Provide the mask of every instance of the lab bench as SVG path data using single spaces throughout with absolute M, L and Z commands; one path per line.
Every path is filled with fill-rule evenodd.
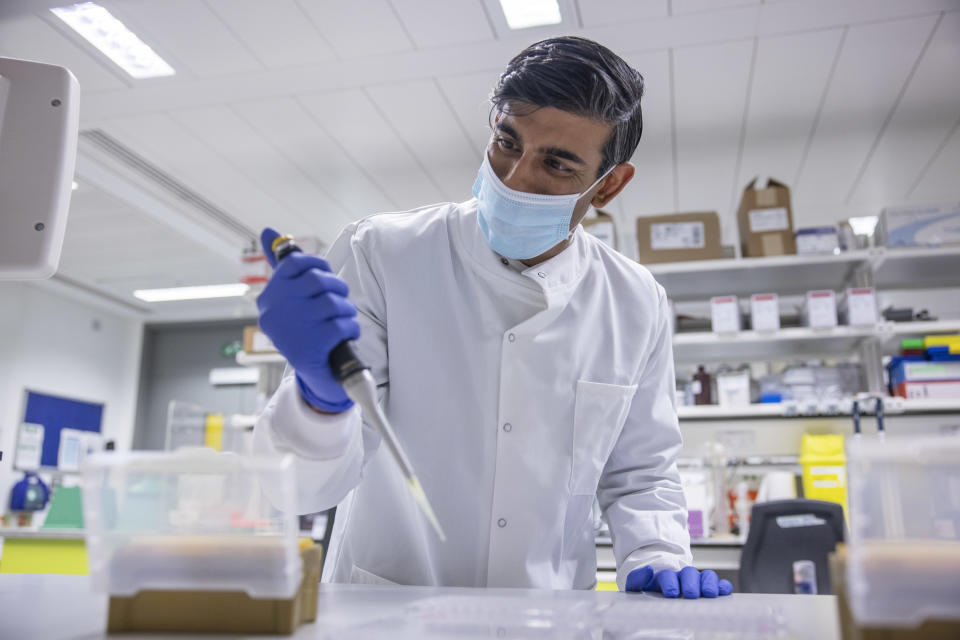
M 611 592 L 446 588 L 321 584 L 316 623 L 304 625 L 292 636 L 255 636 L 304 639 L 429 638 L 625 638 L 639 632 L 654 633 L 660 628 L 671 636 L 687 633 L 692 637 L 809 638 L 832 640 L 840 638 L 835 597 L 756 594 L 736 594 L 718 599 L 668 600 L 657 594 L 628 594 Z M 3 637 L 53 640 L 140 639 L 143 634 L 106 634 L 107 596 L 91 592 L 89 577 L 27 574 L 1 574 L 0 579 L 0 623 Z M 176 634 L 178 640 L 210 637 L 206 635 Z

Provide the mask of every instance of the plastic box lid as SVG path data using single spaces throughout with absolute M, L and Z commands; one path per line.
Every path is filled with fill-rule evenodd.
M 141 590 L 204 590 L 243 591 L 255 598 L 288 598 L 294 595 L 301 581 L 302 563 L 298 549 L 298 521 L 295 514 L 295 491 L 292 458 L 243 456 L 198 447 L 170 452 L 103 452 L 86 459 L 82 472 L 85 529 L 90 575 L 96 591 L 127 597 Z
M 847 572 L 851 609 L 859 624 L 870 626 L 912 626 L 928 619 L 960 619 L 960 462 L 960 436 L 945 435 L 889 438 L 885 440 L 849 439 L 847 450 L 850 516 L 849 557 Z

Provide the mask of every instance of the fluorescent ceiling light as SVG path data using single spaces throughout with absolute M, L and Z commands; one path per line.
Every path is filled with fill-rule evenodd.
M 135 79 L 139 79 L 175 75 L 175 70 L 136 35 L 106 9 L 92 2 L 84 2 L 63 7 L 53 8 L 49 10 Z
M 234 297 L 242 296 L 249 290 L 248 285 L 241 283 L 156 289 L 134 290 L 134 296 L 141 300 L 148 302 L 159 302 Z
M 853 217 L 849 218 L 849 223 L 855 234 L 868 236 L 872 235 L 878 222 L 878 216 L 865 216 L 863 217 Z
M 514 30 L 538 26 L 558 24 L 562 22 L 562 18 L 557 0 L 499 0 L 509 28 Z

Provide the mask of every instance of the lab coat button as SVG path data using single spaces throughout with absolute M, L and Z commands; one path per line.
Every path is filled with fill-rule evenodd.
M 508 335 L 508 339 L 510 342 L 514 342 L 516 339 L 516 338 L 515 334 L 511 333 L 509 334 Z
M 498 523 L 497 523 L 500 528 L 504 528 L 507 524 L 507 521 L 504 519 L 502 518 L 498 520 Z
M 543 272 L 538 272 L 537 276 L 538 275 L 541 278 L 546 278 L 547 276 L 547 274 Z
M 505 423 L 503 426 L 503 430 L 506 432 L 510 432 L 512 429 L 512 425 L 509 423 Z

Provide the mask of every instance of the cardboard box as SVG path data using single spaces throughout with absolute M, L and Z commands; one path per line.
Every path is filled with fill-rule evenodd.
M 738 210 L 738 222 L 742 255 L 746 257 L 772 256 L 792 254 L 796 254 L 796 247 L 789 187 L 771 178 L 766 188 L 761 189 L 755 188 L 756 178 L 745 187 Z
M 615 221 L 612 215 L 601 210 L 595 210 L 595 216 L 584 218 L 581 223 L 586 231 L 612 248 L 618 251 L 618 244 Z
M 130 597 L 110 596 L 108 613 L 108 632 L 186 632 L 292 634 L 301 623 L 316 621 L 322 552 L 317 544 L 301 549 L 303 564 L 303 577 L 297 593 L 291 599 L 256 599 L 241 591 L 161 590 L 142 591 Z
M 822 227 L 802 228 L 797 230 L 795 234 L 796 246 L 796 250 L 797 254 L 832 254 L 840 252 L 840 240 L 837 226 L 826 226 Z
M 960 379 L 956 380 L 929 381 L 923 382 L 902 382 L 894 387 L 895 395 L 908 399 L 943 400 L 954 400 L 960 396 Z
M 847 288 L 841 299 L 838 310 L 841 323 L 851 326 L 862 325 L 875 325 L 878 321 L 877 305 L 875 292 L 874 288 Z
M 882 211 L 878 228 L 880 242 L 890 247 L 960 245 L 960 202 L 940 205 L 928 206 L 911 206 L 886 208 Z
M 780 329 L 779 301 L 777 294 L 755 294 L 751 296 L 751 328 L 755 331 L 775 331 Z
M 637 218 L 638 262 L 646 264 L 698 260 L 721 259 L 723 255 L 719 217 L 716 212 L 692 212 Z
M 734 333 L 740 331 L 742 327 L 742 320 L 739 305 L 739 299 L 735 296 L 721 296 L 711 298 L 711 311 L 712 331 L 718 333 Z
M 243 338 L 243 348 L 246 353 L 277 353 L 277 350 L 268 336 L 261 331 L 258 326 L 248 326 L 244 327 Z
M 838 325 L 838 317 L 835 293 L 831 290 L 816 290 L 807 292 L 800 313 L 802 322 L 804 326 L 813 328 L 834 327 Z

